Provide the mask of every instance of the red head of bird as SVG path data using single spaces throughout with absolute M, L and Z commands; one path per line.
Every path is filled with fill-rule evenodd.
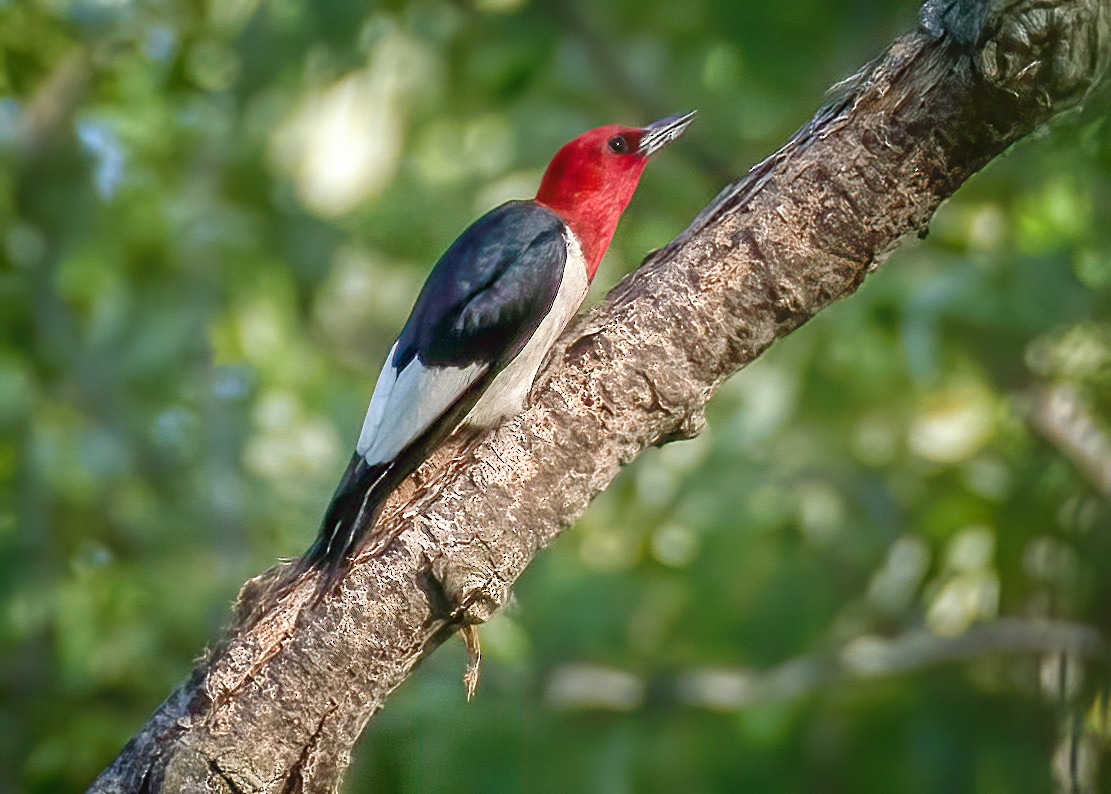
M 592 279 L 610 242 L 621 215 L 634 193 L 649 157 L 668 143 L 683 134 L 695 116 L 693 112 L 685 115 L 668 117 L 642 128 L 607 125 L 584 133 L 563 146 L 549 163 L 535 200 L 553 211 L 567 223 L 578 238 L 586 260 L 588 277 Z

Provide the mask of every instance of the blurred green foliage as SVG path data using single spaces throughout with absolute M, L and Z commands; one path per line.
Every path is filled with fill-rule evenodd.
M 547 158 L 565 140 L 601 122 L 637 123 L 698 107 L 698 125 L 650 168 L 597 280 L 602 290 L 681 229 L 725 182 L 777 147 L 820 104 L 822 92 L 915 23 L 914 2 L 796 0 L 788 4 L 703 0 L 682 3 L 495 0 L 403 2 L 0 0 L 0 792 L 79 790 L 113 757 L 226 621 L 228 603 L 247 576 L 306 547 L 358 429 L 376 371 L 431 262 L 471 219 L 503 199 L 531 195 Z M 417 671 L 374 722 L 348 776 L 348 791 L 1006 792 L 1050 789 L 1052 758 L 1076 714 L 1097 758 L 1108 735 L 1082 691 L 1069 705 L 1050 658 L 992 655 L 879 680 L 821 685 L 738 709 L 707 671 L 761 670 L 834 653 L 857 640 L 923 630 L 945 638 L 1001 616 L 1068 618 L 1107 630 L 1111 588 L 1111 507 L 1075 445 L 1034 422 L 1043 389 L 1066 386 L 1086 420 L 1088 449 L 1111 434 L 1111 143 L 1100 100 L 989 166 L 937 215 L 927 242 L 904 248 L 851 299 L 831 308 L 730 382 L 715 399 L 703 437 L 644 455 L 519 582 L 517 602 L 482 630 L 487 659 L 477 701 L 463 703 L 463 652 L 454 640 Z

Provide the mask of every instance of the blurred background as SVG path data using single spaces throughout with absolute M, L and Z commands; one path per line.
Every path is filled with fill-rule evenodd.
M 773 151 L 820 105 L 824 91 L 916 24 L 916 2 L 684 0 L 402 2 L 0 0 L 0 792 L 79 791 L 112 759 L 226 623 L 229 603 L 244 579 L 306 547 L 357 435 L 377 370 L 431 263 L 472 219 L 505 199 L 532 196 L 547 158 L 568 138 L 602 123 L 638 124 L 697 107 L 698 123 L 650 167 L 595 283 L 599 294 L 687 224 L 724 183 Z M 716 395 L 703 437 L 644 454 L 520 580 L 515 602 L 481 631 L 486 660 L 476 701 L 464 703 L 462 646 L 453 639 L 416 671 L 373 722 L 348 774 L 346 791 L 823 792 L 1001 792 L 1067 790 L 1070 778 L 1111 791 L 1104 661 L 1053 652 L 1048 619 L 1077 647 L 1093 649 L 1111 628 L 1111 145 L 1101 98 L 991 164 L 938 213 L 927 240 L 903 248 L 859 290 L 777 345 Z

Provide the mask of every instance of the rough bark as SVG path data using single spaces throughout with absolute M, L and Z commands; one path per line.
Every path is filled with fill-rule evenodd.
M 675 242 L 652 256 L 563 337 L 544 371 L 529 409 L 466 450 L 442 450 L 392 499 L 383 522 L 393 539 L 373 554 L 360 554 L 337 594 L 315 609 L 304 609 L 314 582 L 305 580 L 276 603 L 265 595 L 273 571 L 248 583 L 240 596 L 235 624 L 93 785 L 92 791 L 334 791 L 357 736 L 420 659 L 458 629 L 490 617 L 533 556 L 582 514 L 593 497 L 645 448 L 699 433 L 704 406 L 720 383 L 824 307 L 859 288 L 866 275 L 909 235 L 923 235 L 937 206 L 970 176 L 1016 140 L 1083 98 L 1107 65 L 1111 35 L 1109 0 L 941 0 L 924 5 L 918 30 L 894 41 L 884 54 L 833 90 L 832 99 L 783 148 L 722 192 Z

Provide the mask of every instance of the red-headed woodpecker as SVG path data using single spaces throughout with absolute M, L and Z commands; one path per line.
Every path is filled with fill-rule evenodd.
M 434 266 L 378 378 L 353 457 L 327 508 L 317 539 L 298 568 L 324 568 L 323 593 L 331 589 L 377 517 L 388 495 L 448 436 L 461 425 L 488 427 L 520 411 L 546 353 L 581 305 L 622 214 L 631 199 L 649 157 L 685 132 L 695 114 L 669 117 L 639 129 L 610 125 L 588 131 L 563 146 L 549 163 L 534 201 L 509 201 L 481 217 L 454 242 Z

